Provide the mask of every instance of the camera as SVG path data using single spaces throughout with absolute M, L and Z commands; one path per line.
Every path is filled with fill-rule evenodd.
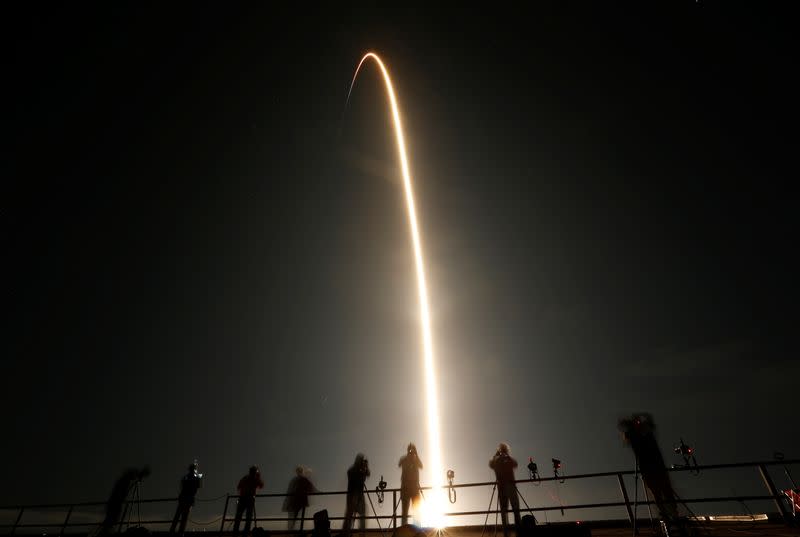
M 693 448 L 685 444 L 681 438 L 681 444 L 673 449 L 674 453 L 685 457 L 693 454 Z
M 538 466 L 536 462 L 534 462 L 533 457 L 529 457 L 529 462 L 527 466 L 529 473 L 529 478 L 532 480 L 539 480 L 540 478 L 538 471 Z
M 536 476 L 538 475 L 538 466 L 536 462 L 534 462 L 532 457 L 530 457 L 529 460 L 527 467 L 529 470 L 532 479 Z
M 686 444 L 682 438 L 680 438 L 680 442 L 678 446 L 673 447 L 673 452 L 683 458 L 684 465 L 672 465 L 673 468 L 677 468 L 681 467 L 690 469 L 690 473 L 694 475 L 699 475 L 700 471 L 694 452 L 694 448 Z
M 450 502 L 454 504 L 457 500 L 457 493 L 454 487 L 453 482 L 455 473 L 452 469 L 448 469 L 447 473 L 448 485 L 448 498 Z
M 384 503 L 384 492 L 387 487 L 387 483 L 384 478 L 382 474 L 379 481 L 375 489 L 378 503 Z

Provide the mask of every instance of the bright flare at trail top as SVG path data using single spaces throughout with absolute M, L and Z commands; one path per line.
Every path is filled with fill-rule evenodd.
M 443 529 L 445 525 L 444 475 L 442 463 L 436 371 L 435 366 L 429 304 L 424 261 L 411 177 L 409 167 L 404 134 L 398 105 L 392 82 L 387 69 L 383 62 L 377 54 L 370 52 L 363 56 L 356 69 L 350 87 L 350 92 L 361 69 L 367 60 L 374 60 L 381 70 L 391 110 L 405 193 L 416 268 L 422 333 L 427 412 L 429 469 L 432 489 L 426 497 L 422 508 L 424 525 Z

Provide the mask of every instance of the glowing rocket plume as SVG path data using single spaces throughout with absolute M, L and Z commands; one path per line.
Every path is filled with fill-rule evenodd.
M 348 94 L 348 98 L 361 68 L 365 61 L 372 59 L 377 63 L 382 73 L 390 103 L 402 173 L 415 259 L 423 340 L 423 347 L 426 388 L 426 398 L 428 414 L 429 460 L 429 467 L 432 480 L 432 489 L 424 504 L 425 525 L 441 528 L 445 526 L 444 508 L 443 473 L 439 427 L 439 418 L 437 386 L 427 288 L 422 249 L 416 214 L 415 204 L 400 114 L 392 83 L 388 71 L 379 56 L 369 51 L 360 61 L 355 71 Z

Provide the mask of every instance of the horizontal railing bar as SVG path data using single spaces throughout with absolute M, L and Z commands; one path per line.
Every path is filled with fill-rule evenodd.
M 671 472 L 741 468 L 751 467 L 800 464 L 800 459 L 790 459 L 792 460 L 776 461 L 731 463 L 691 467 L 667 468 Z M 537 479 L 526 479 L 516 480 L 516 484 L 572 480 L 580 479 L 634 475 L 634 470 L 615 471 L 583 474 L 544 477 Z M 78 507 L 97 507 L 106 505 L 106 502 L 98 502 L 85 502 L 25 505 L 21 504 L 0 506 L 0 510 L 39 509 L 48 509 Z M 488 486 L 494 486 L 495 480 L 475 483 L 455 484 L 451 487 L 445 484 L 444 488 L 464 488 Z M 176 502 L 177 498 L 138 499 L 137 503 L 155 503 Z M 308 494 L 312 496 L 347 495 L 347 490 L 342 491 L 314 492 Z M 257 498 L 281 498 L 286 497 L 288 493 L 265 493 L 256 495 Z M 381 491 L 365 489 L 366 494 L 401 492 L 401 488 L 387 488 Z M 432 486 L 424 486 L 420 490 L 432 490 Z M 228 495 L 232 499 L 239 498 L 239 495 Z M 197 501 L 205 501 L 199 497 Z M 1 523 L 0 527 L 8 527 Z M 124 503 L 134 503 L 132 500 Z M 772 499 L 771 495 L 766 499 Z
M 704 498 L 695 498 L 679 500 L 674 503 L 700 503 L 746 501 L 772 501 L 774 497 L 767 495 L 751 495 L 749 496 L 731 496 Z M 521 511 L 542 511 L 567 510 L 613 507 L 624 507 L 626 502 L 603 502 L 597 503 L 535 507 L 528 509 L 521 509 Z M 102 522 L 71 522 L 66 524 L 60 523 L 35 523 L 17 524 L 16 527 L 22 528 L 39 527 L 43 528 L 50 527 L 77 527 L 98 525 Z M 443 516 L 469 516 L 501 513 L 499 509 L 490 510 L 447 512 Z M 293 519 L 287 517 L 258 517 L 253 520 L 260 522 L 285 522 Z M 392 519 L 393 515 L 376 515 L 364 516 L 366 520 Z M 173 520 L 142 520 L 141 524 L 169 524 Z M 656 505 L 654 501 L 638 501 L 639 505 Z M 345 520 L 343 516 L 330 516 L 328 520 Z M 223 522 L 233 522 L 235 517 L 225 517 Z M 0 527 L 12 527 L 14 524 L 0 524 Z M 312 521 L 314 517 L 304 517 L 303 521 Z

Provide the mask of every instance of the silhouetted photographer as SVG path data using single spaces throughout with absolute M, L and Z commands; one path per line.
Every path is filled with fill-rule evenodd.
M 132 491 L 138 491 L 138 483 L 150 474 L 150 468 L 146 466 L 141 469 L 131 468 L 127 469 L 117 480 L 114 485 L 106 505 L 106 514 L 100 529 L 100 534 L 104 534 L 113 533 L 115 525 L 122 522 L 123 512 L 123 505 Z M 134 501 L 138 501 L 138 495 L 134 494 L 135 496 Z
M 519 500 L 516 487 L 514 472 L 518 465 L 517 461 L 511 457 L 509 446 L 505 443 L 500 443 L 495 454 L 489 462 L 489 466 L 494 470 L 496 477 L 498 500 L 500 508 L 503 527 L 504 536 L 509 537 L 508 513 L 509 501 L 513 511 L 515 524 L 515 528 L 519 528 L 520 522 L 520 515 Z
M 248 473 L 239 482 L 237 487 L 239 495 L 233 530 L 234 535 L 238 535 L 241 521 L 243 514 L 245 517 L 245 526 L 244 530 L 245 536 L 249 533 L 251 524 L 253 520 L 255 503 L 255 496 L 258 490 L 264 487 L 258 466 L 251 466 Z
M 287 489 L 287 493 L 283 505 L 283 511 L 287 512 L 291 515 L 288 524 L 288 529 L 293 530 L 300 512 L 309 505 L 308 495 L 316 491 L 316 489 L 308 477 L 306 469 L 302 466 L 297 466 L 295 469 L 296 476 L 291 480 Z
M 174 534 L 179 521 L 180 520 L 179 535 L 184 536 L 189 514 L 195 503 L 195 499 L 198 491 L 202 484 L 202 479 L 203 475 L 198 472 L 198 466 L 197 462 L 193 462 L 188 468 L 188 472 L 181 480 L 181 487 L 178 499 L 178 505 L 170 529 L 170 534 Z
M 401 521 L 402 525 L 407 524 L 410 504 L 413 504 L 415 509 L 420 499 L 421 489 L 420 484 L 419 471 L 424 467 L 418 455 L 416 447 L 413 443 L 409 443 L 406 455 L 400 458 L 398 465 L 401 469 L 401 494 L 402 512 Z
M 342 530 L 344 536 L 350 536 L 354 515 L 359 514 L 359 525 L 362 533 L 365 531 L 366 525 L 365 513 L 366 514 L 364 493 L 366 480 L 370 475 L 368 461 L 363 454 L 359 453 L 356 457 L 353 464 L 347 471 L 348 483 L 346 504 L 346 508 Z
M 618 426 L 623 436 L 625 443 L 630 446 L 636 456 L 636 463 L 645 485 L 650 492 L 662 518 L 667 524 L 682 527 L 679 520 L 677 504 L 678 499 L 670 480 L 662 454 L 655 437 L 655 424 L 651 415 L 647 413 L 640 413 L 620 420 Z

